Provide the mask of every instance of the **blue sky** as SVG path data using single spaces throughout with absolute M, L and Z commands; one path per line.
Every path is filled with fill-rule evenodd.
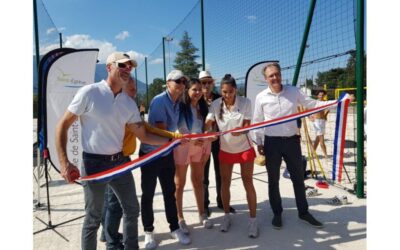
M 116 50 L 127 52 L 138 61 L 138 79 L 145 82 L 144 67 L 140 67 L 146 55 L 148 59 L 149 84 L 155 77 L 163 77 L 161 40 L 163 36 L 170 35 L 175 39 L 166 46 L 167 71 L 172 70 L 175 53 L 180 50 L 178 44 L 184 30 L 188 30 L 193 43 L 197 48 L 201 49 L 199 8 L 198 0 L 123 0 L 119 1 L 69 0 L 42 0 L 55 25 L 63 35 L 64 46 L 76 48 L 96 47 L 100 49 L 99 58 L 100 62 L 104 62 L 107 55 Z M 221 0 L 215 1 L 205 0 L 206 69 L 211 70 L 214 77 L 220 80 L 225 73 L 229 73 L 238 78 L 242 78 L 253 64 L 265 60 L 280 60 L 283 66 L 290 66 L 296 63 L 310 0 L 265 1 L 261 0 L 235 1 Z M 318 1 L 314 19 L 321 21 L 314 21 L 309 40 L 310 47 L 304 57 L 305 61 L 346 51 L 356 46 L 352 38 L 351 23 L 353 19 L 353 12 L 348 0 Z M 300 79 L 315 76 L 317 71 L 343 66 L 347 58 L 341 58 L 302 69 Z M 348 32 L 346 38 L 338 42 L 326 43 L 335 36 L 335 32 Z M 59 45 L 53 41 L 52 45 L 41 43 L 42 51 L 47 51 Z M 294 69 L 284 72 L 284 81 L 290 83 Z M 334 23 L 347 23 L 343 27 Z M 54 33 L 55 41 L 59 37 Z M 48 29 L 41 31 L 48 33 Z M 192 14 L 187 16 L 192 9 Z
M 84 46 L 96 46 L 100 48 L 100 53 L 99 58 L 102 62 L 108 54 L 115 50 L 129 52 L 139 60 L 143 60 L 144 56 L 150 54 L 157 46 L 161 41 L 162 37 L 168 34 L 187 14 L 197 2 L 197 0 L 170 0 L 166 1 L 160 0 L 121 0 L 117 1 L 93 0 L 42 0 L 45 6 L 54 23 L 63 35 L 63 39 L 66 46 L 70 45 L 75 47 Z

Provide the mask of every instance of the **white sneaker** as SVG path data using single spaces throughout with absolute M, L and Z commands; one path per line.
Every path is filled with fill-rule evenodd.
M 347 196 L 343 195 L 340 200 L 342 201 L 340 202 L 344 205 L 348 204 L 348 201 Z
M 225 214 L 223 220 L 223 221 L 220 226 L 220 231 L 223 232 L 228 232 L 230 225 L 231 225 L 231 221 L 230 214 Z
M 348 201 L 347 196 L 344 195 L 340 197 L 336 196 L 335 196 L 327 201 L 329 203 L 327 204 L 336 205 L 344 205 L 348 204 Z
M 257 238 L 258 236 L 258 232 L 259 232 L 258 228 L 258 224 L 256 219 L 255 218 L 253 219 L 249 219 L 248 230 L 248 236 L 251 238 Z
M 208 218 L 206 214 L 203 214 L 199 216 L 199 222 L 205 227 L 203 228 L 210 229 L 214 226 L 213 225 L 212 221 Z
M 145 249 L 153 249 L 157 248 L 157 244 L 154 238 L 154 236 L 153 232 L 146 232 L 145 230 L 145 242 L 144 240 Z
M 185 221 L 186 220 L 180 220 L 178 223 L 180 228 L 184 234 L 189 235 L 190 233 L 189 229 Z
M 319 190 L 314 188 L 306 192 L 306 197 L 312 197 L 317 196 L 319 195 L 318 191 Z
M 171 233 L 171 237 L 178 240 L 180 244 L 185 245 L 189 245 L 191 242 L 191 240 L 189 236 L 184 233 L 183 232 L 181 229 L 178 229 L 172 232 Z

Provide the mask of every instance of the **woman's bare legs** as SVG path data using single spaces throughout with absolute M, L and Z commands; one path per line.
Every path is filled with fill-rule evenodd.
M 246 191 L 246 195 L 251 218 L 255 218 L 256 217 L 256 213 L 257 199 L 255 189 L 253 184 L 253 180 L 254 162 L 252 161 L 252 162 L 241 163 L 241 175 L 243 184 Z
M 232 176 L 233 164 L 228 164 L 220 162 L 221 185 L 221 197 L 223 205 L 224 211 L 227 215 L 230 211 L 230 188 L 231 180 Z

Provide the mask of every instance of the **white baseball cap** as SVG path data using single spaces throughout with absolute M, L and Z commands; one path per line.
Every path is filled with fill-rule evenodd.
M 204 78 L 209 78 L 213 79 L 209 71 L 201 71 L 199 74 L 199 78 L 200 80 Z
M 177 80 L 183 77 L 186 78 L 187 81 L 189 81 L 189 78 L 183 74 L 184 73 L 180 70 L 172 70 L 167 76 L 167 81 L 172 80 Z
M 137 62 L 133 59 L 131 59 L 129 55 L 125 53 L 119 52 L 114 52 L 108 56 L 106 62 L 107 65 L 115 62 L 116 63 L 125 63 L 129 61 L 132 63 L 133 67 L 137 67 Z

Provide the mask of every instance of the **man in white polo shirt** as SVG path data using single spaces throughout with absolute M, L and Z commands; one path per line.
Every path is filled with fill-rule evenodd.
M 83 162 L 82 175 L 90 175 L 113 168 L 129 161 L 122 153 L 123 138 L 126 124 L 140 140 L 149 144 L 160 145 L 166 143 L 169 139 L 147 134 L 142 123 L 136 103 L 122 90 L 122 86 L 129 80 L 132 68 L 136 67 L 137 63 L 126 54 L 115 52 L 107 57 L 106 67 L 108 74 L 108 79 L 82 87 L 75 96 L 64 115 L 58 123 L 56 131 L 56 145 L 61 167 L 61 174 L 67 182 L 72 183 L 74 178 L 73 176 L 79 169 L 68 160 L 66 149 L 68 129 L 79 117 L 82 129 Z M 138 242 L 138 228 L 139 204 L 136 194 L 134 180 L 131 172 L 111 178 L 105 181 L 91 181 L 83 183 L 85 204 L 85 217 L 82 230 L 82 249 L 97 249 L 97 231 L 101 221 L 105 190 L 107 185 L 114 191 L 123 209 L 123 219 L 124 247 L 118 242 L 107 241 L 107 249 L 139 249 Z

